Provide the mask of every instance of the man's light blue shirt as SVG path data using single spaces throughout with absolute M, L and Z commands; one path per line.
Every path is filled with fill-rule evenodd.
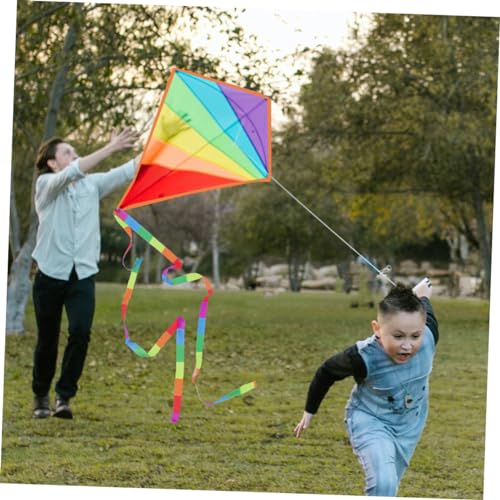
M 60 172 L 39 175 L 36 183 L 35 206 L 39 221 L 36 245 L 32 255 L 41 272 L 55 279 L 68 280 L 74 265 L 79 280 L 97 274 L 100 254 L 100 235 L 99 200 L 114 190 L 127 184 L 133 179 L 135 172 L 135 161 L 131 160 L 123 165 L 104 173 L 84 174 L 79 167 L 79 159 L 76 159 Z

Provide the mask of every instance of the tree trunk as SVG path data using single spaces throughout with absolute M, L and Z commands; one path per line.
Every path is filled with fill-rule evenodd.
M 25 310 L 31 288 L 30 273 L 32 263 L 31 256 L 35 246 L 38 223 L 38 219 L 35 211 L 33 197 L 37 174 L 34 168 L 32 183 L 30 218 L 30 223 L 26 240 L 17 254 L 13 254 L 13 261 L 9 271 L 7 297 L 6 334 L 24 334 L 24 324 Z M 67 63 L 68 55 L 74 47 L 76 38 L 76 27 L 73 23 L 68 30 L 61 56 L 63 63 L 54 80 L 47 112 L 43 140 L 47 139 L 54 135 L 59 111 L 69 68 Z M 17 217 L 17 208 L 15 208 L 10 217 Z M 16 221 L 10 222 L 14 228 L 18 222 Z M 81 9 L 81 4 L 74 8 Z
M 166 263 L 164 258 L 162 254 L 158 253 L 157 252 L 156 264 L 155 279 L 155 283 L 160 284 L 164 281 L 162 281 L 161 273 L 164 268 Z
M 220 215 L 220 190 L 216 190 L 214 193 L 215 202 L 214 207 L 214 219 L 212 227 L 212 236 L 211 240 L 212 254 L 213 282 L 215 288 L 220 288 L 220 279 L 219 256 L 219 243 L 218 239 L 219 235 Z
M 481 194 L 479 185 L 477 185 L 474 190 L 473 196 L 475 217 L 477 225 L 480 255 L 483 262 L 484 272 L 484 284 L 483 291 L 485 298 L 489 298 L 491 281 L 491 240 L 485 217 L 483 201 Z
M 471 184 L 472 188 L 471 197 L 476 225 L 479 250 L 483 265 L 484 279 L 481 289 L 482 294 L 485 298 L 489 298 L 490 293 L 491 275 L 491 260 L 492 256 L 490 231 L 489 231 L 485 215 L 483 194 L 481 190 L 482 181 L 481 176 L 481 167 L 480 160 L 471 145 L 468 149 L 468 163 L 470 175 L 472 182 Z
M 150 281 L 151 256 L 151 246 L 148 244 L 145 245 L 144 254 L 144 258 L 143 279 L 143 283 L 147 285 Z
M 54 135 L 56 128 L 57 120 L 65 90 L 65 86 L 67 81 L 69 69 L 69 63 L 68 65 L 69 56 L 75 45 L 77 29 L 74 23 L 68 29 L 65 40 L 61 59 L 63 63 L 55 78 L 52 88 L 51 96 L 46 117 L 45 125 L 44 140 L 48 139 Z M 78 5 L 74 8 L 81 10 L 82 5 Z
M 292 292 L 299 292 L 301 291 L 303 279 L 304 279 L 305 265 L 298 257 L 291 257 L 288 262 L 288 268 L 289 280 L 290 288 Z
M 300 292 L 301 290 L 305 272 L 305 261 L 298 254 L 293 252 L 292 246 L 289 241 L 287 244 L 287 254 L 288 274 L 290 290 L 293 292 Z
M 10 198 L 9 237 L 9 244 L 12 257 L 13 256 L 17 256 L 21 249 L 20 234 L 20 226 L 15 195 L 15 191 L 12 187 L 10 194 Z M 12 178 L 11 182 L 11 186 L 14 186 Z
M 29 228 L 27 239 L 11 266 L 8 282 L 7 297 L 6 330 L 6 334 L 15 334 L 20 335 L 24 333 L 24 322 L 25 310 L 31 289 L 30 272 L 32 263 L 31 254 L 35 245 L 37 225 L 32 223 Z

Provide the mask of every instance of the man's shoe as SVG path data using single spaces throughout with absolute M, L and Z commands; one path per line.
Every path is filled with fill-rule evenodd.
M 69 405 L 69 401 L 57 395 L 55 409 L 52 415 L 59 418 L 66 419 L 72 419 L 73 415 L 72 411 Z
M 33 405 L 33 418 L 41 419 L 44 418 L 48 418 L 50 415 L 49 400 L 48 396 L 40 397 L 35 395 Z

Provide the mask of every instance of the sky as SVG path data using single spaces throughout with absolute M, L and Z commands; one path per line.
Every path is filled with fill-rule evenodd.
M 334 45 L 340 42 L 345 33 L 345 22 L 350 16 L 342 13 L 346 6 L 356 12 L 387 12 L 402 13 L 402 4 L 406 13 L 428 14 L 480 15 L 500 17 L 500 3 L 489 0 L 459 1 L 431 0 L 351 0 L 347 3 L 333 0 L 317 0 L 280 2 L 276 0 L 252 0 L 252 9 L 246 14 L 245 23 L 269 46 L 286 50 L 299 44 L 330 43 Z M 0 271 L 0 289 L 7 289 L 9 191 L 10 187 L 11 131 L 15 38 L 15 0 L 7 0 L 2 3 L 2 15 L 0 19 L 0 32 L 2 36 L 2 77 L 0 81 L 0 107 L 2 114 L 0 121 L 0 149 L 2 170 L 0 187 L 3 191 L 0 196 L 0 210 L 4 215 L 4 221 L 1 225 L 2 244 L 0 248 L 0 262 L 3 267 Z M 500 220 L 499 205 L 495 200 L 494 216 L 495 226 L 493 236 L 493 271 L 490 325 L 491 330 L 489 347 L 487 435 L 485 472 L 486 478 L 484 500 L 492 500 L 498 497 L 499 488 L 494 476 L 498 473 L 496 465 L 500 459 L 500 432 L 497 425 L 500 419 L 498 388 L 500 384 L 500 363 L 496 362 L 496 353 L 500 351 L 500 338 L 494 327 L 500 323 L 500 284 L 498 226 Z M 348 497 L 321 495 L 305 495 L 223 492 L 203 492 L 175 491 L 175 499 L 191 498 L 195 495 L 197 499 L 280 500 L 325 500 L 329 498 L 353 498 Z M 0 484 L 0 494 L 5 498 L 12 498 L 17 495 L 51 496 L 69 494 L 75 500 L 86 498 L 90 488 L 60 487 Z M 92 496 L 97 499 L 119 498 L 125 500 L 136 498 L 138 491 L 116 488 L 92 488 Z M 233 6 L 245 7 L 246 1 L 197 1 L 196 4 L 222 7 Z M 146 499 L 165 499 L 166 495 L 172 496 L 165 490 L 140 490 L 140 495 Z M 0 300 L 0 332 L 5 332 L 5 301 Z M 3 380 L 4 336 L 0 333 L 0 372 Z M 171 4 L 192 3 L 185 2 L 155 0 L 141 3 Z M 3 402 L 3 384 L 0 384 L 0 414 Z M 498 193 L 499 179 L 500 175 L 495 175 L 495 193 Z M 264 20 L 257 9 L 269 14 Z M 497 129 L 497 165 L 499 160 L 498 133 Z M 132 0 L 124 3 L 136 3 L 140 0 Z M 272 11 L 279 10 L 279 14 Z
M 324 8 L 310 11 L 297 10 L 287 6 L 286 9 L 254 7 L 247 7 L 237 18 L 237 24 L 243 27 L 247 35 L 255 35 L 262 50 L 259 54 L 271 62 L 276 61 L 272 77 L 266 75 L 266 84 L 271 86 L 275 90 L 287 95 L 292 99 L 298 95 L 301 84 L 306 81 L 307 76 L 299 77 L 295 76 L 296 66 L 282 62 L 278 64 L 277 61 L 303 48 L 311 48 L 321 45 L 336 48 L 342 46 L 346 40 L 348 24 L 353 20 L 355 14 L 351 12 L 333 11 Z M 213 34 L 210 40 L 206 40 L 205 31 L 198 34 L 192 34 L 190 38 L 193 48 L 202 48 L 219 57 L 224 43 L 224 39 Z M 279 128 L 286 119 L 278 103 L 273 103 L 272 112 L 272 123 L 274 128 Z M 226 51 L 222 62 L 224 67 L 228 69 L 233 61 L 237 62 L 238 54 Z
M 322 44 L 337 47 L 343 43 L 346 32 L 347 23 L 353 17 L 353 12 L 346 12 L 325 10 L 303 11 L 284 9 L 277 9 L 271 12 L 267 9 L 248 8 L 240 17 L 241 23 L 248 31 L 254 33 L 262 42 L 275 50 L 291 53 L 298 46 L 308 46 Z
M 298 46 L 302 46 L 322 43 L 330 45 L 337 46 L 341 43 L 345 33 L 346 22 L 352 16 L 352 12 L 334 12 L 326 10 L 308 11 L 302 11 L 282 9 L 257 8 L 253 7 L 245 7 L 244 11 L 238 17 L 239 23 L 247 32 L 255 34 L 263 44 L 275 51 L 283 53 L 290 53 Z

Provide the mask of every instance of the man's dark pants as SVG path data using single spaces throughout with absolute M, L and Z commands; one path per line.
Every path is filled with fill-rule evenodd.
M 74 269 L 68 280 L 61 280 L 52 278 L 44 274 L 39 269 L 36 273 L 33 286 L 33 300 L 36 317 L 38 336 L 34 354 L 34 360 L 32 386 L 33 393 L 37 396 L 42 397 L 48 394 L 55 373 L 62 313 L 64 307 L 68 320 L 68 339 L 62 360 L 61 375 L 55 386 L 56 394 L 65 399 L 69 399 L 76 395 L 78 387 L 77 383 L 82 373 L 88 347 L 95 307 L 95 284 L 93 276 L 79 280 Z

